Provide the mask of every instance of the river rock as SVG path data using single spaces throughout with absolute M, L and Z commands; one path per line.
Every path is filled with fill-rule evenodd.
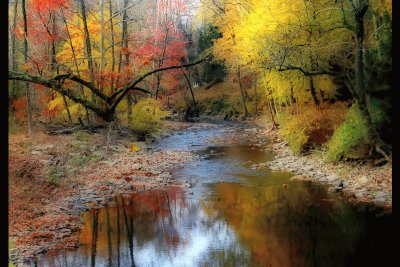
M 336 182 L 340 180 L 340 177 L 337 175 L 329 175 L 325 178 L 328 182 L 332 183 Z
M 362 175 L 364 176 L 360 176 L 357 180 L 358 185 L 361 186 L 365 186 L 369 181 L 370 180 L 366 177 L 368 176 Z

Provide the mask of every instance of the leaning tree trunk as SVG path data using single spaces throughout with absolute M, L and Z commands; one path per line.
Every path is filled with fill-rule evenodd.
M 191 94 L 193 105 L 194 105 L 195 113 L 198 117 L 199 114 L 199 111 L 198 110 L 196 101 L 193 89 L 190 82 L 190 79 L 186 74 L 182 68 L 182 72 L 185 78 L 189 88 Z
M 32 136 L 33 132 L 32 111 L 32 104 L 29 81 L 25 83 L 26 89 L 27 104 L 28 120 L 28 130 L 29 136 Z M 26 65 L 28 62 L 28 44 L 27 40 L 28 34 L 27 22 L 26 9 L 26 5 L 25 0 L 22 0 L 22 10 L 24 26 L 24 61 Z

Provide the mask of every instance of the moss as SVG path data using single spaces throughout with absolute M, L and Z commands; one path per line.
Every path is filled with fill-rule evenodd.
M 339 161 L 343 156 L 347 156 L 351 154 L 360 149 L 360 147 L 364 145 L 367 139 L 368 133 L 368 129 L 366 126 L 366 122 L 361 113 L 357 105 L 353 105 L 349 110 L 347 114 L 344 122 L 334 133 L 331 139 L 327 144 L 327 156 L 328 160 L 335 162 Z

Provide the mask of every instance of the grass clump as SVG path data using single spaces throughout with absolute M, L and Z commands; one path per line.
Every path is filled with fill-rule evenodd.
M 152 133 L 157 131 L 162 128 L 163 123 L 162 118 L 169 114 L 167 112 L 161 109 L 161 103 L 157 100 L 150 98 L 146 98 L 148 99 L 143 99 L 138 102 L 132 109 L 132 114 L 131 127 L 136 130 L 141 132 L 148 133 Z
M 344 123 L 336 130 L 332 137 L 327 144 L 327 158 L 331 161 L 336 162 L 355 151 L 365 144 L 368 136 L 368 130 L 366 122 L 362 115 L 362 114 L 357 105 L 353 105 L 348 111 L 346 115 Z
M 85 142 L 89 141 L 90 137 L 91 138 L 90 134 L 84 131 L 77 131 L 74 135 L 75 139 L 79 141 Z
M 50 168 L 48 172 L 48 182 L 53 185 L 58 186 L 60 185 L 60 179 L 63 175 L 64 177 L 64 172 L 62 168 L 58 166 L 53 166 L 55 167 Z

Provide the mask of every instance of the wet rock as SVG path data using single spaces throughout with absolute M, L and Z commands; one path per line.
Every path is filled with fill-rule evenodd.
M 386 203 L 386 199 L 382 197 L 380 198 L 374 198 L 373 201 L 375 204 L 381 204 L 379 205 L 384 204 Z
M 336 193 L 341 192 L 343 191 L 343 187 L 337 186 L 333 187 L 329 187 L 328 189 L 328 192 L 332 193 Z
M 192 188 L 193 187 L 191 183 L 185 183 L 184 182 L 183 187 L 188 188 Z

